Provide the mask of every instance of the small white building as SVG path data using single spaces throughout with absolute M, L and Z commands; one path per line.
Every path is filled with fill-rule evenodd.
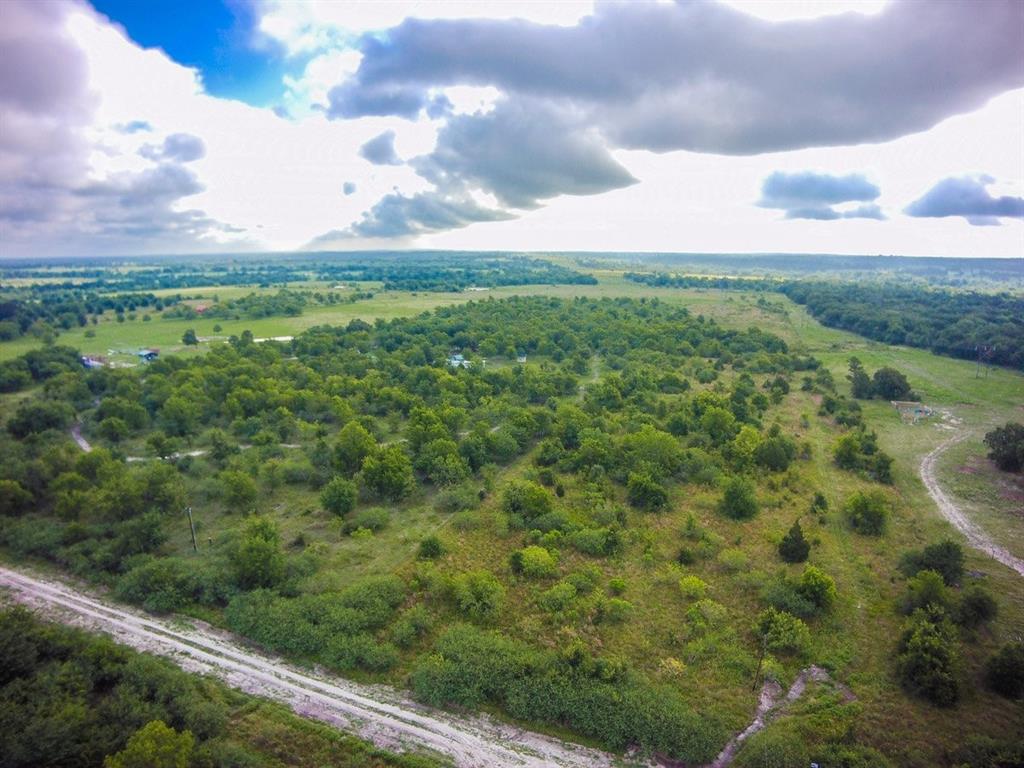
M 460 367 L 468 369 L 472 366 L 472 362 L 468 360 L 461 354 L 451 354 L 448 359 L 448 365 L 453 368 L 458 368 Z

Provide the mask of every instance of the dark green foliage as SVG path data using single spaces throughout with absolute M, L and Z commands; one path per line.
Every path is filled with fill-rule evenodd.
M 507 485 L 502 496 L 502 507 L 506 513 L 526 521 L 530 521 L 547 514 L 552 511 L 552 501 L 550 493 L 540 485 L 526 481 L 515 481 Z
M 668 502 L 668 495 L 667 490 L 648 470 L 630 473 L 627 484 L 627 495 L 630 503 L 634 506 L 643 510 L 655 512 L 664 508 Z
M 1020 472 L 1024 467 L 1024 425 L 1009 421 L 1005 426 L 997 428 L 985 434 L 984 441 L 989 448 L 988 457 L 993 460 L 1000 469 L 1009 472 Z
M 434 536 L 430 536 L 420 541 L 417 553 L 420 559 L 436 560 L 443 556 L 446 551 L 444 545 L 438 537 Z
M 367 488 L 379 497 L 394 501 L 400 501 L 411 493 L 415 484 L 412 465 L 406 453 L 397 444 L 383 447 L 366 457 L 362 466 L 362 479 Z
M 922 550 L 911 551 L 905 554 L 901 561 L 901 570 L 909 576 L 913 575 L 922 570 L 931 570 L 940 573 L 947 586 L 952 586 L 959 582 L 963 574 L 964 568 L 964 555 L 961 545 L 949 539 L 927 546 Z
M 452 594 L 460 611 L 472 620 L 485 623 L 494 620 L 504 604 L 506 591 L 503 585 L 492 573 L 485 571 L 471 571 L 457 575 L 452 582 Z
M 264 518 L 254 518 L 246 525 L 242 538 L 232 552 L 230 558 L 235 580 L 238 586 L 243 589 L 251 589 L 277 586 L 284 579 L 285 569 L 285 557 L 280 547 L 280 539 L 276 524 L 271 520 Z
M 62 430 L 68 427 L 73 418 L 73 411 L 68 404 L 58 401 L 37 401 L 33 400 L 20 404 L 14 414 L 7 423 L 7 429 L 14 437 L 22 439 L 31 434 L 42 432 L 49 429 Z
M 861 429 L 842 435 L 837 441 L 833 449 L 833 455 L 836 465 L 846 470 L 859 471 L 870 478 L 883 483 L 892 483 L 891 467 L 893 459 L 877 447 L 877 437 L 875 433 L 869 433 Z
M 1012 737 L 1007 740 L 999 740 L 977 734 L 968 736 L 951 757 L 955 765 L 973 768 L 1018 768 L 1024 764 L 1024 740 Z
M 875 371 L 872 380 L 872 396 L 887 400 L 899 400 L 903 401 L 916 399 L 906 378 L 901 372 L 890 367 L 884 367 Z
M 872 382 L 858 358 L 852 356 L 849 361 L 849 373 L 847 377 L 851 384 L 851 393 L 854 398 L 861 399 L 870 399 L 874 394 Z
M 879 536 L 883 534 L 887 525 L 890 505 L 886 496 L 880 492 L 874 491 L 866 493 L 858 491 L 849 497 L 844 505 L 844 514 L 850 526 L 856 531 L 864 535 Z
M 945 611 L 950 605 L 951 599 L 948 591 L 940 574 L 932 570 L 924 570 L 919 572 L 908 581 L 907 589 L 902 599 L 901 606 L 904 613 L 910 614 L 919 609 L 930 608 Z
M 199 342 L 196 333 L 194 329 L 187 329 L 184 333 L 182 337 L 182 343 L 187 346 L 192 345 L 198 345 Z
M 675 690 L 649 685 L 619 664 L 592 657 L 579 647 L 564 655 L 534 649 L 499 635 L 466 626 L 453 626 L 438 638 L 434 654 L 425 657 L 412 673 L 414 695 L 430 705 L 474 708 L 486 703 L 500 706 L 513 717 L 549 724 L 563 724 L 616 750 L 633 745 L 687 762 L 702 763 L 712 759 L 725 735 L 716 720 L 692 712 Z
M 335 477 L 322 489 L 320 498 L 323 508 L 331 514 L 342 517 L 349 513 L 354 508 L 358 495 L 358 489 L 354 483 L 341 477 Z
M 350 421 L 341 430 L 334 446 L 333 459 L 335 465 L 338 470 L 350 476 L 360 469 L 366 457 L 377 449 L 377 442 L 369 432 L 358 421 Z
M 766 438 L 757 448 L 755 452 L 755 461 L 760 465 L 772 471 L 777 472 L 785 471 L 796 456 L 796 445 L 790 438 L 780 436 Z
M 806 561 L 810 551 L 810 544 L 804 536 L 798 519 L 780 542 L 778 548 L 780 556 L 785 561 L 789 563 L 797 563 Z
M 1024 643 L 1018 642 L 1012 642 L 1005 645 L 989 659 L 986 665 L 986 682 L 993 691 L 1012 699 L 1018 699 L 1024 696 Z
M 752 482 L 743 476 L 735 476 L 728 479 L 725 483 L 723 491 L 723 496 L 718 505 L 718 511 L 725 516 L 735 520 L 745 520 L 754 517 L 758 511 L 758 505 L 755 493 L 755 488 Z
M 350 534 L 360 530 L 377 532 L 386 527 L 389 521 L 389 514 L 387 510 L 382 508 L 370 508 L 361 510 L 345 521 L 342 532 Z
M 959 671 L 959 655 L 955 628 L 941 609 L 930 607 L 917 610 L 910 618 L 898 645 L 896 663 L 897 674 L 903 686 L 908 692 L 926 699 L 939 706 L 953 706 L 960 698 Z
M 970 586 L 963 590 L 955 612 L 955 620 L 957 624 L 969 629 L 976 628 L 995 619 L 998 613 L 998 605 L 991 593 L 982 586 L 976 584 Z

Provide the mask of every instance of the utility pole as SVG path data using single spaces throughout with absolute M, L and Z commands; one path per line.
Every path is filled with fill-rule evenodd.
M 187 507 L 187 512 L 190 528 L 192 542 L 194 551 L 198 553 L 198 550 L 191 506 Z

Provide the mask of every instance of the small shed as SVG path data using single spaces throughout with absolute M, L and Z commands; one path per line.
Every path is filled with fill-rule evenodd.
M 916 424 L 920 420 L 931 416 L 933 412 L 931 408 L 922 403 L 914 401 L 891 401 L 891 405 L 899 412 L 902 421 Z
M 159 357 L 159 350 L 154 348 L 148 348 L 138 351 L 137 356 L 144 362 L 151 362 Z

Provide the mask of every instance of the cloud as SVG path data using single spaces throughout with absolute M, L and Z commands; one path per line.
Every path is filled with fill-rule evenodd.
M 354 182 L 346 181 L 343 185 L 343 193 L 345 196 L 349 196 L 353 194 L 357 191 L 357 186 Z
M 166 137 L 162 145 L 146 145 L 138 151 L 141 156 L 155 161 L 168 160 L 180 162 L 189 162 L 197 160 L 205 156 L 206 151 L 204 143 L 199 137 L 184 133 L 175 133 Z
M 379 114 L 415 118 L 428 103 L 430 89 L 454 85 L 495 86 L 511 100 L 534 97 L 558 103 L 562 118 L 599 130 L 615 147 L 660 151 L 683 150 L 743 155 L 811 147 L 880 142 L 927 129 L 949 116 L 974 110 L 999 93 L 1024 85 L 1019 33 L 1024 20 L 1024 6 L 1015 0 L 992 0 L 983 4 L 962 0 L 933 4 L 925 14 L 915 2 L 893 2 L 877 15 L 846 14 L 810 20 L 770 23 L 716 3 L 699 1 L 671 3 L 607 3 L 573 27 L 544 26 L 522 21 L 408 19 L 386 33 L 362 37 L 362 60 L 356 74 L 329 91 L 328 115 L 337 119 Z
M 460 228 L 479 222 L 488 222 L 508 220 L 516 217 L 507 212 L 483 207 L 470 197 L 436 192 L 425 192 L 409 196 L 396 193 L 387 195 L 363 215 L 362 219 L 346 229 L 329 232 L 315 239 L 308 247 L 313 248 L 326 247 L 332 243 L 359 238 L 401 238 Z
M 394 130 L 387 130 L 363 144 L 359 151 L 359 155 L 374 165 L 401 165 L 402 161 L 397 154 L 394 146 L 395 134 Z
M 998 226 L 1001 218 L 1024 218 L 1024 198 L 1008 196 L 993 197 L 986 188 L 996 181 L 993 177 L 985 175 L 946 178 L 936 184 L 923 196 L 905 208 L 904 212 L 911 217 L 936 218 L 961 216 L 974 226 Z
M 761 207 L 786 210 L 785 219 L 835 220 L 840 219 L 867 218 L 881 220 L 885 218 L 879 206 L 871 202 L 879 197 L 881 189 L 861 174 L 853 173 L 843 176 L 807 171 L 788 173 L 776 171 L 765 178 L 762 184 L 762 195 L 757 205 Z M 861 201 L 862 205 L 851 209 L 837 210 L 832 206 Z

